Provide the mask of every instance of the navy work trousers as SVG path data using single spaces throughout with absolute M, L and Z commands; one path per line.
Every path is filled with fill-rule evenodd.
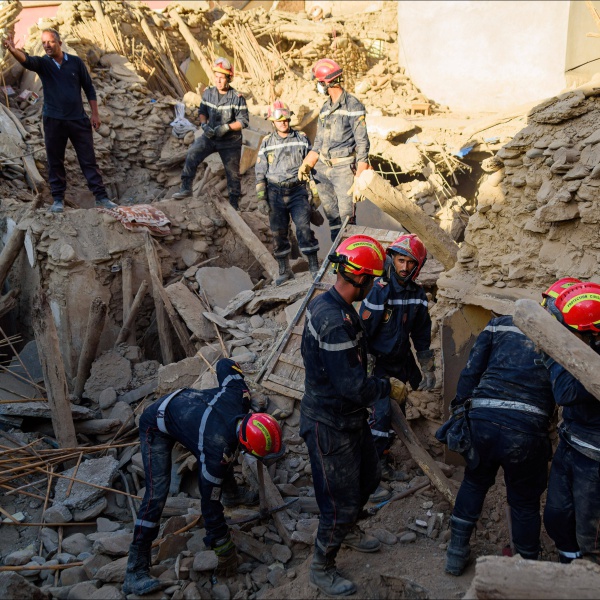
M 97 200 L 108 197 L 96 159 L 93 144 L 93 133 L 90 119 L 87 117 L 75 120 L 56 119 L 51 117 L 43 116 L 43 123 L 46 151 L 49 170 L 49 182 L 53 199 L 62 199 L 63 201 L 67 185 L 66 180 L 66 172 L 64 162 L 67 143 L 70 140 L 74 148 L 82 172 L 87 181 L 88 187 Z
M 600 564 L 600 463 L 579 452 L 561 438 L 552 462 L 544 519 L 546 530 L 555 543 L 560 554 L 569 559 L 579 552 Z
M 201 134 L 192 144 L 188 150 L 182 174 L 182 183 L 189 185 L 190 189 L 199 166 L 207 157 L 217 151 L 223 163 L 226 175 L 229 199 L 239 200 L 241 193 L 241 179 L 240 172 L 241 144 L 232 146 L 228 145 L 223 146 L 218 140 L 210 139 Z
M 270 211 L 269 215 L 270 227 L 274 237 L 274 257 L 285 257 L 291 253 L 291 245 L 288 236 L 290 215 L 294 223 L 301 252 L 306 255 L 314 254 L 318 251 L 319 245 L 310 226 L 310 220 L 311 210 L 305 185 L 300 185 L 294 188 L 284 188 L 268 183 L 267 194 Z
M 197 452 L 197 439 L 193 440 L 192 435 L 197 435 L 197 431 L 190 431 L 190 438 L 186 440 L 177 439 L 160 431 L 157 426 L 156 415 L 162 399 L 160 399 L 144 411 L 140 419 L 139 427 L 140 445 L 145 475 L 146 489 L 137 516 L 134 528 L 133 543 L 142 547 L 149 547 L 158 535 L 160 520 L 169 492 L 172 465 L 171 452 L 176 441 L 181 443 L 199 459 Z M 220 501 L 221 490 L 202 476 L 200 467 L 198 473 L 202 515 L 204 519 L 206 531 L 205 544 L 211 548 L 213 543 L 227 534 L 228 528 L 223 517 L 223 507 Z M 223 488 L 227 488 L 226 481 L 236 489 L 231 470 L 223 483 Z
M 329 167 L 319 159 L 315 167 L 316 173 L 314 177 L 325 214 L 328 218 L 332 241 L 334 241 L 345 218 L 350 216 L 350 224 L 354 224 L 354 208 L 352 196 L 347 195 L 354 182 L 354 172 L 352 164 L 341 165 Z
M 379 484 L 381 471 L 370 430 L 366 421 L 359 430 L 343 431 L 301 415 L 299 432 L 307 446 L 311 464 L 315 495 L 320 511 L 320 517 L 316 543 L 320 550 L 327 555 L 335 557 L 345 537 L 357 520 L 359 513 Z
M 538 557 L 540 544 L 539 540 L 541 527 L 540 498 L 547 485 L 548 462 L 551 454 L 551 447 L 549 439 L 545 434 L 538 435 L 516 431 L 487 420 L 470 419 L 472 442 L 480 457 L 480 462 L 474 470 L 466 466 L 463 480 L 456 499 L 453 515 L 467 522 L 475 524 L 480 516 L 486 494 L 495 481 L 499 466 L 503 468 L 507 492 L 507 500 L 511 510 L 514 544 L 517 551 L 525 558 L 534 559 Z

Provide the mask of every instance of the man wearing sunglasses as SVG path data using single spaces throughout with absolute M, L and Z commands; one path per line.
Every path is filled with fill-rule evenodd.
M 249 118 L 246 100 L 243 96 L 230 86 L 234 73 L 233 67 L 227 59 L 218 57 L 213 64 L 215 86 L 205 89 L 199 109 L 199 114 L 203 135 L 197 138 L 189 148 L 181 177 L 181 189 L 171 196 L 175 199 L 182 199 L 192 195 L 192 186 L 198 167 L 209 155 L 218 152 L 222 160 L 226 173 L 229 201 L 232 207 L 239 211 L 239 199 L 241 194 L 240 171 L 239 173 L 242 143 L 242 129 L 248 126 Z

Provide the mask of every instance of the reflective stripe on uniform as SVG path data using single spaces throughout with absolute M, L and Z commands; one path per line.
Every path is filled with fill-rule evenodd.
M 266 146 L 260 149 L 258 154 L 263 155 L 267 151 L 282 148 L 286 148 L 294 146 L 302 146 L 308 148 L 309 145 L 308 142 L 296 141 L 298 142 L 293 142 L 277 144 Z
M 379 431 L 374 429 L 371 429 L 371 432 L 372 436 L 379 437 L 383 437 L 388 438 L 392 437 L 392 434 L 388 432 L 389 433 Z
M 358 332 L 355 340 L 350 340 L 346 342 L 337 343 L 333 344 L 322 342 L 319 335 L 312 324 L 310 311 L 307 311 L 306 316 L 308 329 L 311 334 L 317 341 L 320 348 L 327 351 L 344 351 L 358 346 L 358 341 L 362 336 L 362 332 Z
M 584 448 L 587 448 L 595 451 L 600 453 L 600 448 L 589 443 L 584 441 L 572 434 L 569 435 L 569 440 L 574 443 Z
M 387 303 L 389 305 L 397 306 L 414 305 L 423 305 L 424 307 L 428 307 L 428 301 L 423 299 L 415 298 L 409 299 L 396 299 L 388 300 Z M 374 304 L 367 299 L 364 299 L 363 303 L 365 307 L 371 310 L 384 310 L 386 304 L 378 304 Z
M 574 559 L 581 558 L 583 554 L 579 551 L 573 552 L 563 551 L 559 549 L 558 550 L 559 554 L 567 558 Z
M 319 115 L 322 117 L 327 117 L 335 113 L 344 116 L 348 116 L 352 117 L 357 116 L 366 115 L 366 111 L 350 111 L 342 109 L 338 109 L 340 110 L 336 110 L 328 112 L 324 112 Z
M 173 398 L 181 392 L 183 388 L 180 388 L 165 398 L 160 405 L 157 412 L 157 427 L 162 433 L 169 434 L 169 433 L 166 427 L 164 416 L 168 405 Z
M 205 100 L 202 100 L 202 104 L 206 104 L 205 105 L 217 110 L 233 109 L 240 108 L 240 106 L 238 105 L 217 105 L 212 103 Z
M 532 405 L 521 402 L 486 398 L 475 398 L 470 401 L 470 408 L 490 408 L 509 409 L 540 415 L 546 417 L 550 416 L 542 409 Z
M 155 528 L 159 527 L 159 523 L 152 522 L 140 519 L 136 519 L 135 526 L 137 526 L 149 528 Z
M 522 331 L 515 326 L 493 325 L 489 325 L 485 327 L 484 331 L 489 331 L 493 333 L 500 332 L 511 332 L 519 334 L 524 335 Z

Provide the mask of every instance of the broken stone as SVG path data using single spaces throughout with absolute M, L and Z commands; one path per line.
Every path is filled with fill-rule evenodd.
M 196 273 L 196 279 L 202 291 L 206 294 L 209 303 L 211 307 L 217 306 L 221 308 L 226 308 L 230 301 L 239 293 L 245 290 L 252 290 L 253 284 L 248 273 L 238 267 L 234 266 L 229 268 L 211 267 L 204 267 L 199 269 Z
M 106 586 L 106 585 L 101 588 L 96 590 L 94 593 L 89 596 L 89 600 L 121 600 L 126 597 L 120 590 L 113 586 Z M 144 596 L 144 598 L 149 598 L 149 596 Z M 131 596 L 134 598 L 136 596 Z
M 174 391 L 180 388 L 192 387 L 198 376 L 206 370 L 206 364 L 199 358 L 195 356 L 186 358 L 178 362 L 160 367 L 158 371 L 158 386 L 156 391 L 158 395 L 163 395 Z
M 396 535 L 383 528 L 375 528 L 377 529 L 372 529 L 368 532 L 375 537 L 381 542 L 387 545 L 392 545 L 396 544 L 398 540 Z
M 90 375 L 85 385 L 84 392 L 84 396 L 96 402 L 99 402 L 99 396 L 107 387 L 113 387 L 115 390 L 126 389 L 130 382 L 132 377 L 131 365 L 129 361 L 113 349 L 104 353 L 93 362 Z
M 75 482 L 72 487 L 68 498 L 66 493 L 70 483 L 69 479 L 62 478 L 56 483 L 55 494 L 55 502 L 61 503 L 70 509 L 84 510 L 97 502 L 99 498 L 105 494 L 104 490 L 81 483 Z M 112 456 L 106 456 L 98 459 L 88 459 L 81 463 L 77 471 L 76 478 L 83 481 L 106 487 L 110 487 L 117 471 L 118 463 Z M 63 474 L 67 477 L 73 477 L 75 469 L 71 468 Z
M 83 533 L 76 533 L 63 539 L 62 546 L 63 551 L 71 554 L 75 556 L 83 552 L 89 552 L 92 548 L 92 544 Z
M 73 585 L 73 586 L 69 591 L 67 596 L 67 600 L 87 600 L 96 592 L 98 588 L 94 583 L 87 581 Z
M 122 424 L 133 423 L 133 410 L 130 405 L 121 401 L 117 401 L 109 412 L 108 419 L 117 419 Z
M 274 338 L 276 334 L 276 332 L 274 329 L 266 327 L 260 327 L 252 330 L 252 337 L 256 339 L 262 340 L 266 340 Z
M 202 572 L 203 571 L 213 571 L 217 567 L 218 563 L 218 559 L 215 553 L 211 550 L 199 552 L 195 555 L 193 565 L 192 567 L 194 571 Z
M 98 570 L 114 561 L 111 558 L 105 555 L 101 554 L 95 554 L 88 558 L 83 560 L 83 566 L 90 580 L 91 579 L 96 579 L 96 574 Z
M 98 401 L 100 407 L 103 411 L 110 409 L 114 405 L 117 400 L 117 395 L 115 390 L 111 387 L 105 389 L 101 392 L 99 396 Z
M 198 296 L 191 291 L 182 281 L 177 283 L 167 286 L 165 290 L 174 307 L 181 316 L 189 329 L 199 340 L 208 341 L 214 339 L 215 335 L 214 327 L 202 314 L 205 309 L 203 304 Z
M 254 290 L 243 290 L 228 302 L 227 306 L 223 309 L 216 306 L 214 307 L 214 311 L 219 315 L 225 318 L 228 318 L 239 313 L 244 306 L 254 298 L 255 294 Z
M 11 553 L 6 556 L 3 561 L 5 565 L 10 566 L 19 566 L 24 565 L 30 562 L 35 553 L 32 547 L 28 549 L 20 550 Z
M 114 536 L 104 537 L 96 540 L 93 545 L 93 551 L 96 553 L 106 554 L 110 556 L 126 556 L 128 553 L 130 545 L 133 539 L 133 534 L 126 533 Z
M 44 527 L 42 528 L 39 536 L 42 542 L 47 553 L 55 551 L 58 547 L 58 533 L 53 529 Z
M 270 549 L 272 555 L 274 559 L 284 564 L 288 562 L 292 557 L 292 551 L 285 545 L 275 543 Z
M 170 558 L 174 558 L 186 549 L 188 536 L 180 534 L 178 535 L 168 534 L 160 544 L 157 557 L 157 563 Z
M 114 560 L 97 570 L 95 577 L 98 581 L 105 583 L 109 583 L 113 582 L 120 583 L 124 582 L 126 568 L 128 557 L 124 556 L 125 557 Z
M 0 598 L 19 600 L 48 600 L 49 595 L 36 586 L 30 583 L 22 576 L 14 572 L 0 572 Z
M 577 203 L 565 203 L 561 202 L 555 204 L 551 203 L 541 207 L 535 212 L 535 218 L 539 221 L 550 223 L 552 222 L 565 221 L 571 220 L 579 217 L 579 209 Z
M 230 600 L 231 594 L 227 585 L 223 584 L 218 584 L 213 586 L 211 591 L 212 593 L 212 597 L 218 600 Z
M 73 520 L 73 516 L 71 512 L 67 507 L 60 503 L 56 503 L 44 511 L 42 518 L 43 521 L 49 523 L 65 523 L 69 522 Z
M 64 570 L 61 572 L 60 581 L 63 586 L 70 586 L 88 580 L 87 574 L 83 566 L 76 566 Z
M 103 517 L 98 517 L 96 521 L 97 525 L 97 532 L 114 532 L 120 529 L 121 525 L 116 522 Z
M 305 544 L 311 546 L 314 542 L 313 535 L 305 532 L 299 531 L 294 531 L 291 535 L 292 541 Z
M 16 404 L 6 404 L 0 405 L 0 415 L 13 416 L 18 416 L 49 419 L 51 418 L 51 412 L 47 402 L 34 402 L 24 402 Z M 94 411 L 88 408 L 82 406 L 71 404 L 70 408 L 74 420 L 78 420 L 93 419 L 95 415 Z
M 155 378 L 139 387 L 124 394 L 118 396 L 118 400 L 130 404 L 139 400 L 152 393 L 156 390 L 158 384 L 158 380 L 159 379 Z M 149 362 L 154 362 L 152 361 L 146 361 Z
M 417 537 L 415 532 L 411 532 L 409 532 L 411 531 L 400 534 L 398 538 L 398 542 L 404 544 L 411 543 L 415 542 Z
M 80 510 L 74 509 L 72 512 L 74 521 L 81 522 L 85 522 L 90 520 L 94 518 L 103 512 L 107 508 L 108 502 L 104 496 L 92 505 L 85 509 Z

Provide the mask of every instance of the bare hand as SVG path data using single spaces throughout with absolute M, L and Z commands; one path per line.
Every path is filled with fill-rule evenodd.
M 14 33 L 8 33 L 4 39 L 3 42 L 3 46 L 9 50 L 12 51 L 16 49 L 14 39 Z
M 100 120 L 99 115 L 92 115 L 90 121 L 91 119 L 92 128 L 96 131 L 98 130 L 101 124 Z

